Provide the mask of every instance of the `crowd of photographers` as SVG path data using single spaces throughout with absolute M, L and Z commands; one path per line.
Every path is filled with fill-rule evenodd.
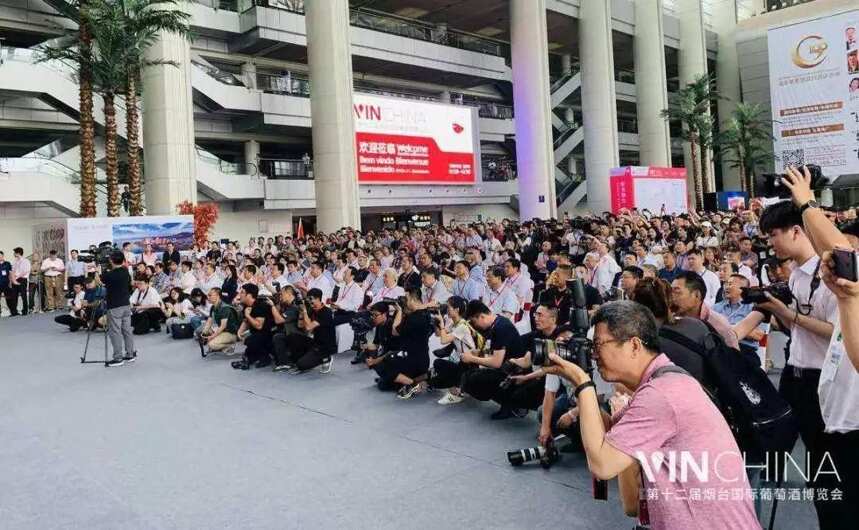
M 240 370 L 265 368 L 297 374 L 314 369 L 329 373 L 337 351 L 354 350 L 353 363 L 371 371 L 379 389 L 405 399 L 440 390 L 438 404 L 452 406 L 468 398 L 498 403 L 491 419 L 501 420 L 538 411 L 537 439 L 543 449 L 551 447 L 558 435 L 567 435 L 572 449 L 585 450 L 592 473 L 600 479 L 618 478 L 626 513 L 656 528 L 758 528 L 759 497 L 747 493 L 708 497 L 704 487 L 732 490 L 759 485 L 760 475 L 746 471 L 738 450 L 748 451 L 737 411 L 726 414 L 726 374 L 747 371 L 759 382 L 737 385 L 750 400 L 784 401 L 807 451 L 812 472 L 828 461 L 838 474 L 812 474 L 808 487 L 833 492 L 828 498 L 813 495 L 821 528 L 846 528 L 859 518 L 859 456 L 859 284 L 839 264 L 859 246 L 859 228 L 854 211 L 830 212 L 814 204 L 807 174 L 791 169 L 785 183 L 793 192 L 793 200 L 741 211 L 668 215 L 635 210 L 595 217 L 527 222 L 504 221 L 363 233 L 349 229 L 306 237 L 251 238 L 246 245 L 216 240 L 180 254 L 171 244 L 164 252 L 122 253 L 134 283 L 129 299 L 130 327 L 135 335 L 164 331 L 176 338 L 197 338 L 202 355 L 238 353 L 231 367 Z M 90 270 L 72 280 L 68 311 L 54 320 L 72 330 L 108 325 L 100 278 Z M 650 466 L 652 454 L 685 451 L 698 458 L 709 453 L 711 472 L 715 455 L 734 454 L 708 483 L 685 482 L 680 496 L 667 465 Z M 771 360 L 758 353 L 768 329 L 790 336 L 777 394 L 766 394 Z M 18 248 L 11 266 L 0 252 L 0 287 L 7 296 L 21 281 L 23 255 Z M 594 382 L 593 367 L 611 387 L 601 400 Z M 65 270 L 81 270 L 75 250 Z M 783 425 L 780 411 L 765 421 Z M 115 353 L 115 359 L 130 361 L 129 352 Z M 651 490 L 670 493 L 652 497 Z

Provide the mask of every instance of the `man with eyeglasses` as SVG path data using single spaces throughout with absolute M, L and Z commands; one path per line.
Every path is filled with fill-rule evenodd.
M 649 309 L 630 300 L 604 304 L 594 315 L 594 356 L 600 375 L 605 381 L 622 384 L 633 392 L 628 404 L 612 417 L 601 411 L 595 385 L 590 376 L 577 365 L 550 353 L 551 366 L 543 368 L 546 373 L 558 375 L 571 382 L 577 404 L 582 441 L 590 471 L 599 479 L 608 480 L 616 477 L 625 511 L 656 528 L 693 528 L 706 529 L 727 528 L 760 529 L 750 496 L 725 498 L 687 495 L 692 489 L 721 491 L 736 488 L 746 491 L 749 485 L 740 451 L 724 418 L 696 380 L 660 353 L 657 323 Z M 655 465 L 656 457 L 675 454 L 678 459 L 688 457 L 705 469 L 706 473 L 689 473 L 682 481 L 678 480 L 671 466 Z M 642 485 L 648 493 L 645 502 L 649 521 L 644 521 L 638 494 Z

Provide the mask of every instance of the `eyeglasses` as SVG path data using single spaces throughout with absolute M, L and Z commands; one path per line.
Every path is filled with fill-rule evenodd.
M 594 351 L 599 351 L 604 345 L 612 343 L 616 343 L 620 344 L 626 342 L 626 340 L 620 339 L 610 339 L 612 340 L 597 341 L 593 341 L 593 347 Z

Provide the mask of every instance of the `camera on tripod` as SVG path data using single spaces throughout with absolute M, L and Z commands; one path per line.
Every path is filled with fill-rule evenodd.
M 741 289 L 742 295 L 742 303 L 747 304 L 752 304 L 765 303 L 769 301 L 765 294 L 768 293 L 786 305 L 788 305 L 793 301 L 793 296 L 790 290 L 789 285 L 785 282 L 778 282 L 765 287 L 745 287 Z

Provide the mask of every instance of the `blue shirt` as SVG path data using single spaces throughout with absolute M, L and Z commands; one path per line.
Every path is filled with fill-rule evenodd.
M 658 271 L 658 277 L 666 281 L 670 284 L 682 271 L 680 267 L 675 265 L 674 269 L 669 271 L 666 267 Z
M 484 285 L 471 277 L 465 281 L 456 278 L 453 284 L 451 294 L 455 296 L 459 296 L 469 301 L 474 300 L 481 300 L 484 293 Z
M 69 259 L 66 265 L 66 274 L 70 277 L 81 277 L 86 276 L 86 263 L 82 262 L 78 260 L 73 260 Z
M 724 316 L 732 326 L 743 320 L 754 309 L 754 304 L 745 304 L 741 303 L 731 304 L 726 298 L 712 306 L 712 310 Z M 743 339 L 740 343 L 748 346 L 757 347 L 758 342 L 750 339 Z

